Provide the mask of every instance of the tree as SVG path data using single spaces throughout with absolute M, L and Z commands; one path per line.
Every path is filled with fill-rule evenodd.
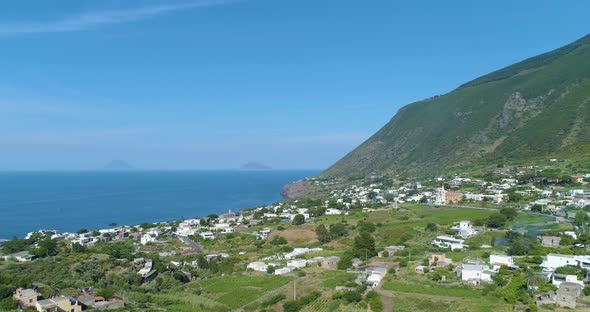
M 428 223 L 425 228 L 425 230 L 432 232 L 435 232 L 437 229 L 437 225 L 434 223 Z
M 358 222 L 357 227 L 359 231 L 359 232 L 363 232 L 372 233 L 376 230 L 375 225 L 371 222 L 369 222 L 362 220 Z
M 87 249 L 86 247 L 81 245 L 80 243 L 74 242 L 71 246 L 72 252 L 77 253 L 83 253 L 87 251 Z
M 321 224 L 316 227 L 315 232 L 317 236 L 319 241 L 322 243 L 326 243 L 330 241 L 331 239 L 330 234 L 324 225 L 325 224 Z
M 273 245 L 284 245 L 288 243 L 286 239 L 283 237 L 279 236 L 275 236 L 270 242 Z
M 362 300 L 362 295 L 357 291 L 348 291 L 344 293 L 343 292 L 342 298 L 350 303 L 354 302 L 358 302 Z
M 573 238 L 567 235 L 562 235 L 559 244 L 561 246 L 570 246 L 574 244 L 574 242 Z
M 77 234 L 83 234 L 88 232 L 88 230 L 84 228 L 80 229 L 77 231 Z
M 499 213 L 495 213 L 491 215 L 490 215 L 487 221 L 487 226 L 494 228 L 498 228 L 504 226 L 506 223 L 507 219 L 505 215 Z
M 156 227 L 156 225 L 154 224 L 149 223 L 145 222 L 141 224 L 140 227 L 145 230 L 150 229 Z
M 508 201 L 513 202 L 518 202 L 522 201 L 524 197 L 521 194 L 514 191 L 510 191 L 509 193 L 508 191 Z
M 254 213 L 254 217 L 257 219 L 262 219 L 264 215 L 264 214 L 269 212 L 268 208 L 263 208 L 259 210 Z
M 559 274 L 576 275 L 578 274 L 578 270 L 577 267 L 573 266 L 565 266 L 561 267 L 558 267 L 555 271 L 555 273 Z
M 209 214 L 207 217 L 207 219 L 211 219 L 210 220 L 214 219 L 218 219 L 220 217 L 216 214 Z
M 297 214 L 293 219 L 292 224 L 295 225 L 301 225 L 305 223 L 305 217 L 301 214 Z
M 340 270 L 345 270 L 351 267 L 352 265 L 352 260 L 354 257 L 354 256 L 352 253 L 348 252 L 345 253 L 344 253 L 337 265 L 337 268 Z
M 518 212 L 513 208 L 502 208 L 500 211 L 501 214 L 505 216 L 507 220 L 513 220 L 518 214 Z
M 575 214 L 577 215 L 576 216 L 574 220 L 574 223 L 579 226 L 583 226 L 587 225 L 590 220 L 590 217 L 584 212 L 579 212 Z
M 7 298 L 0 300 L 0 311 L 10 311 L 17 310 L 18 305 L 18 301 L 15 300 L 11 297 L 7 297 Z
M 510 255 L 526 255 L 534 252 L 536 247 L 534 241 L 518 233 L 519 232 L 510 231 L 506 233 L 505 237 L 508 241 L 508 248 L 507 253 Z
M 24 240 L 18 239 L 14 236 L 13 239 L 9 241 L 4 242 L 3 245 L 4 252 L 8 254 L 24 251 L 27 247 L 26 241 Z
M 543 210 L 543 206 L 538 204 L 534 204 L 531 208 L 531 211 L 538 212 L 542 212 Z
M 204 255 L 202 253 L 198 255 L 197 260 L 197 265 L 199 269 L 208 269 L 209 267 L 209 263 L 206 259 Z
M 100 296 L 108 300 L 113 298 L 115 294 L 115 292 L 112 288 L 106 287 L 108 288 L 103 288 L 98 290 L 97 292 L 97 296 Z
M 345 236 L 348 232 L 346 228 L 346 225 L 342 223 L 336 223 L 331 225 L 330 226 L 330 232 L 331 238 L 336 238 L 340 237 Z
M 34 254 L 39 257 L 53 256 L 57 254 L 57 242 L 48 238 L 40 241 L 37 243 L 38 247 L 38 248 L 33 251 Z
M 360 232 L 359 236 L 355 237 L 353 247 L 354 245 L 354 252 L 353 250 L 354 255 L 365 260 L 376 255 L 375 241 L 371 234 L 366 232 Z

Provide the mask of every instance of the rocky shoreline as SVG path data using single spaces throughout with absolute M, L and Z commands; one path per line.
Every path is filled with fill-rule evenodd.
M 286 198 L 292 199 L 304 196 L 308 191 L 308 187 L 303 181 L 299 181 L 297 182 L 291 183 L 285 186 L 281 191 L 281 195 Z

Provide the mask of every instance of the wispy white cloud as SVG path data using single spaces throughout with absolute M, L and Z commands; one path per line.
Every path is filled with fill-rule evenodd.
M 203 7 L 208 7 L 231 3 L 240 0 L 195 0 L 191 1 L 178 2 L 173 4 L 165 4 L 143 7 L 106 11 L 88 12 L 51 21 L 39 22 L 0 23 L 0 35 L 20 35 L 29 34 L 48 33 L 71 32 L 95 29 L 102 26 L 132 22 L 155 17 L 161 15 L 178 11 Z

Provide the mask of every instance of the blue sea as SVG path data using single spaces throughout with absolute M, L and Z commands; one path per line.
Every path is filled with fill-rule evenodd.
M 73 232 L 83 228 L 92 229 L 107 228 L 110 223 L 133 225 L 149 222 L 168 221 L 225 212 L 230 209 L 234 211 L 272 203 L 282 199 L 280 192 L 283 186 L 291 182 L 318 174 L 318 171 L 191 171 L 141 172 L 131 171 L 129 172 L 8 172 L 0 173 L 0 238 L 23 237 L 27 232 L 43 229 Z

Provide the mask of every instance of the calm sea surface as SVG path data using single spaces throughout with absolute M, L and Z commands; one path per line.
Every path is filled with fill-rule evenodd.
M 0 238 L 10 238 L 15 235 L 20 237 L 31 231 L 42 229 L 54 229 L 60 231 L 75 231 L 81 228 L 107 228 L 110 223 L 133 225 L 145 222 L 167 221 L 225 212 L 229 209 L 237 210 L 275 202 L 281 199 L 280 191 L 284 185 L 302 178 L 316 175 L 319 171 L 265 171 L 261 172 L 233 171 L 184 171 L 180 172 L 12 172 L 0 173 Z

